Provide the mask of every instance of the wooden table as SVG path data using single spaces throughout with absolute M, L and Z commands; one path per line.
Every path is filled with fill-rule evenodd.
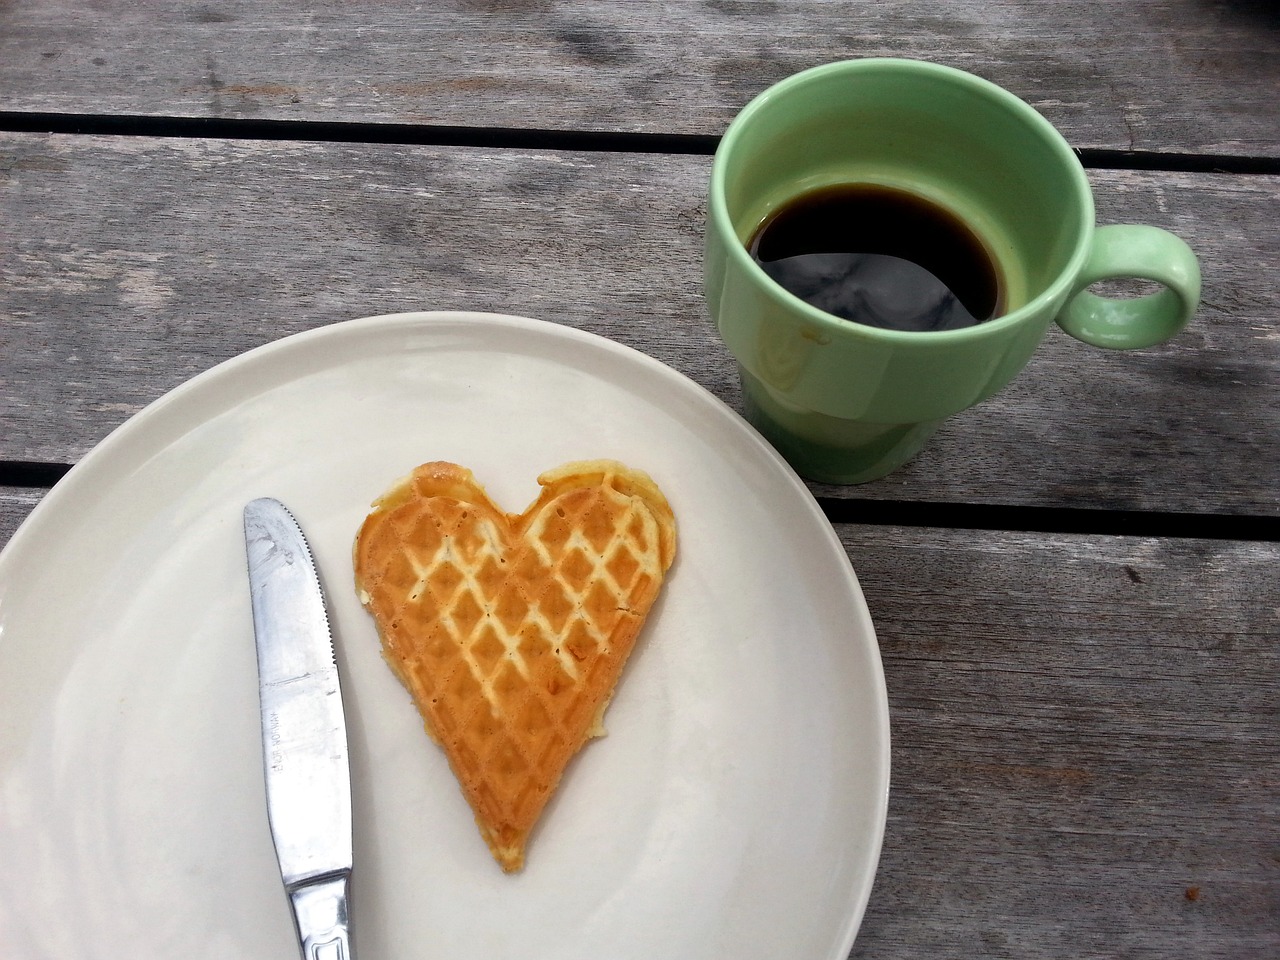
M 1147 221 L 1184 235 L 1203 260 L 1204 303 L 1190 328 L 1167 346 L 1109 355 L 1052 332 L 1026 372 L 996 399 L 949 422 L 918 459 L 889 479 L 854 488 L 813 485 L 864 586 L 884 657 L 893 726 L 893 786 L 880 870 L 853 957 L 1280 957 L 1280 287 L 1280 18 L 1267 0 L 860 2 L 442 0 L 310 4 L 10 0 L 0 14 L 0 544 L 65 470 L 130 415 L 198 372 L 269 340 L 358 316 L 413 309 L 478 309 L 530 315 L 602 334 L 659 358 L 731 404 L 740 403 L 734 368 L 710 326 L 699 289 L 705 186 L 715 141 L 737 109 L 768 84 L 811 64 L 891 54 L 937 60 L 996 80 L 1039 108 L 1083 154 L 1104 222 Z

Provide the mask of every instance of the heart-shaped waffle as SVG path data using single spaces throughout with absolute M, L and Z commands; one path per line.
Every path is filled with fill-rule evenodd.
M 665 497 L 648 476 L 613 461 L 573 462 L 540 475 L 541 495 L 521 514 L 505 515 L 490 499 L 469 470 L 449 462 L 424 463 L 377 500 L 355 539 L 354 562 L 357 593 L 376 621 L 386 659 L 413 696 L 429 734 L 444 749 L 488 846 L 505 871 L 520 870 L 528 837 L 568 763 L 588 738 L 603 734 L 603 712 L 676 552 L 675 520 Z

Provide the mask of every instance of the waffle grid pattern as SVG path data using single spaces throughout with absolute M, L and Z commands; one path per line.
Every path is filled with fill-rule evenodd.
M 506 870 L 520 868 L 526 838 L 558 782 L 567 762 L 587 738 L 603 732 L 598 723 L 645 616 L 657 594 L 669 556 L 664 561 L 659 516 L 647 500 L 600 482 L 551 484 L 525 515 L 504 516 L 466 473 L 472 487 L 415 476 L 416 496 L 370 516 L 357 543 L 357 575 L 382 633 L 385 655 L 415 697 L 430 733 L 445 749 L 487 842 Z

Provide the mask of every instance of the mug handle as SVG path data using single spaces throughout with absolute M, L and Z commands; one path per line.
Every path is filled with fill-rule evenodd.
M 1073 337 L 1091 345 L 1115 349 L 1130 349 L 1150 346 L 1170 339 L 1188 323 L 1199 304 L 1201 280 L 1197 259 L 1185 241 L 1163 229 L 1144 225 L 1109 225 L 1095 229 L 1090 254 L 1075 283 L 1073 293 L 1057 320 L 1061 328 Z M 1128 278 L 1152 280 L 1165 286 L 1163 290 L 1135 299 L 1116 299 L 1097 296 L 1086 289 L 1100 280 Z

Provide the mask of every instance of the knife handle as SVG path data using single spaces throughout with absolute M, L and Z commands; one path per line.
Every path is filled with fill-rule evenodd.
M 354 960 L 350 945 L 350 924 L 348 906 L 349 873 L 343 872 L 300 885 L 288 890 L 304 960 Z

